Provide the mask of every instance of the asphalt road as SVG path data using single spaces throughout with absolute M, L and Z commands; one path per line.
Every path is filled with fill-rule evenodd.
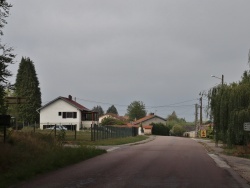
M 170 137 L 156 137 L 156 139 L 148 143 L 130 146 L 126 146 L 120 147 L 108 153 L 56 171 L 38 177 L 30 181 L 25 183 L 17 187 L 40 187 L 48 188 L 51 187 L 92 187 L 116 188 L 125 187 L 149 187 L 180 188 L 185 187 L 196 188 L 232 188 L 245 187 L 231 172 L 231 168 L 214 156 L 209 156 L 204 147 L 194 140 L 186 138 Z

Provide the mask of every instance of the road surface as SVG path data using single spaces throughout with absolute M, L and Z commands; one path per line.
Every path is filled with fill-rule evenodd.
M 197 188 L 230 188 L 249 187 L 246 185 L 241 184 L 238 177 L 231 173 L 232 169 L 215 155 L 208 154 L 203 146 L 194 140 L 187 138 L 169 137 L 157 136 L 155 140 L 144 144 L 135 145 L 131 146 L 115 147 L 111 152 L 82 162 L 38 177 L 30 181 L 24 183 L 17 187 L 34 187 L 38 188 L 61 187 L 69 188 L 78 187 L 101 187 L 114 188 L 127 187 L 131 188 L 136 187 L 149 187 L 180 188 L 184 187 Z

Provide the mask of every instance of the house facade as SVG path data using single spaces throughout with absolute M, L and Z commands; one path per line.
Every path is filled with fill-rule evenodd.
M 64 97 L 59 97 L 53 100 L 45 105 L 39 109 L 38 110 L 40 114 L 40 129 L 44 129 L 56 124 L 57 125 L 63 125 L 66 127 L 70 127 L 74 126 L 77 131 L 84 128 L 90 128 L 92 123 L 93 124 L 98 123 L 97 112 L 90 110 L 73 100 L 71 95 L 70 94 L 68 98 Z
M 163 118 L 152 113 L 140 119 L 133 122 L 131 123 L 134 125 L 140 125 L 144 126 L 145 125 L 149 125 L 153 123 L 161 123 L 166 124 L 166 119 Z
M 154 127 L 150 124 L 155 123 L 161 123 L 166 124 L 166 119 L 163 118 L 152 113 L 142 118 L 128 124 L 129 127 L 134 126 L 134 127 L 138 127 L 138 133 L 139 135 L 144 134 L 152 134 L 152 129 Z M 142 133 L 141 127 L 143 128 L 143 132 Z
M 144 125 L 142 126 L 134 125 L 131 127 L 136 127 L 138 131 L 138 135 L 151 135 L 152 134 L 152 130 L 153 126 L 151 125 Z

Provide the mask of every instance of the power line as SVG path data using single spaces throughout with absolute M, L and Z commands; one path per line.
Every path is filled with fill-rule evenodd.
M 166 105 L 156 106 L 146 106 L 144 107 L 148 109 L 151 108 L 156 108 L 171 107 L 181 107 L 188 106 L 192 106 L 195 104 L 185 105 L 178 105 L 176 104 L 180 104 L 193 101 L 197 100 L 198 99 L 194 99 L 190 100 L 179 102 Z M 111 105 L 119 106 L 123 106 L 127 107 L 129 105 L 121 104 L 117 104 L 106 102 L 102 102 L 93 100 L 78 98 L 76 98 L 76 99 L 85 101 L 90 102 L 102 104 Z

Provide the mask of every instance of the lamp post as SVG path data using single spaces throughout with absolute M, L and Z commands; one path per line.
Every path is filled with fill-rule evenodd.
M 223 85 L 224 83 L 224 76 L 223 73 L 221 78 L 213 75 L 210 76 L 221 80 L 221 84 Z
M 216 124 L 215 127 L 215 147 L 218 147 L 218 132 Z M 223 87 L 224 81 L 224 75 L 222 74 L 221 78 L 213 75 L 210 76 L 221 80 L 221 83 Z

